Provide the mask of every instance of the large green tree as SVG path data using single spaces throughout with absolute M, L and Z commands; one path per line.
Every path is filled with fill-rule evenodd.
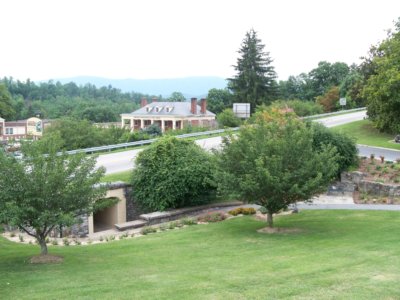
M 162 210 L 198 204 L 203 203 L 209 200 L 215 190 L 215 168 L 211 158 L 211 154 L 207 153 L 192 141 L 178 139 L 174 137 L 167 136 L 162 138 L 140 153 L 136 160 L 136 166 L 133 172 L 132 183 L 134 190 L 134 196 L 135 200 L 148 210 Z
M 221 113 L 224 109 L 228 108 L 232 108 L 233 100 L 233 96 L 231 92 L 227 89 L 218 89 L 214 88 L 210 90 L 209 91 L 207 97 L 207 110 L 208 110 L 216 114 L 217 114 Z
M 278 110 L 257 113 L 255 124 L 241 127 L 239 134 L 224 139 L 221 151 L 218 155 L 221 172 L 220 179 L 222 192 L 251 203 L 255 203 L 264 206 L 267 210 L 267 219 L 269 227 L 273 227 L 273 214 L 287 208 L 289 204 L 299 201 L 309 199 L 316 193 L 321 192 L 335 175 L 338 167 L 336 149 L 330 145 L 323 145 L 318 149 L 313 146 L 313 131 L 293 115 L 283 113 Z
M 229 78 L 229 89 L 233 92 L 235 101 L 241 103 L 251 103 L 251 111 L 254 112 L 257 105 L 265 104 L 269 104 L 272 100 L 276 99 L 277 93 L 276 73 L 272 64 L 272 60 L 268 52 L 264 51 L 265 45 L 262 44 L 255 30 L 251 29 L 246 35 L 238 52 L 240 56 L 237 61 L 237 63 L 234 67 L 237 73 L 233 78 Z
M 367 100 L 367 106 L 368 114 L 377 128 L 383 131 L 399 134 L 400 132 L 400 44 L 400 18 L 396 25 L 396 30 L 390 33 L 386 39 L 381 43 L 373 53 L 375 53 L 370 64 L 370 75 L 364 88 L 363 94 Z
M 0 84 L 0 117 L 1 117 L 7 120 L 12 119 L 15 115 L 15 111 L 12 104 L 12 100 L 11 95 L 4 84 Z
M 68 155 L 64 153 L 59 153 L 60 144 L 57 139 L 28 144 L 22 146 L 23 159 L 17 160 L 0 151 L 0 222 L 16 226 L 21 230 L 36 238 L 41 248 L 41 254 L 47 254 L 46 238 L 53 228 L 60 225 L 67 226 L 74 224 L 78 216 L 92 212 L 95 207 L 95 201 L 105 195 L 105 188 L 100 186 L 96 187 L 104 173 L 104 168 L 96 169 L 96 158 L 84 154 Z

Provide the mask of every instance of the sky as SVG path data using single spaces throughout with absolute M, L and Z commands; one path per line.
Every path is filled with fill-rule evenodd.
M 279 79 L 286 80 L 288 76 L 310 71 L 317 66 L 319 61 L 358 63 L 360 57 L 367 54 L 369 47 L 385 38 L 387 29 L 393 28 L 394 21 L 400 17 L 400 0 L 334 0 L 274 0 L 93 0 L 0 0 L 1 12 L 0 77 L 11 76 L 16 79 L 45 80 L 78 76 L 95 76 L 116 79 L 147 79 L 176 78 L 192 76 L 216 76 L 226 78 L 236 75 L 233 66 L 237 61 L 239 49 L 247 31 L 253 28 L 269 53 Z

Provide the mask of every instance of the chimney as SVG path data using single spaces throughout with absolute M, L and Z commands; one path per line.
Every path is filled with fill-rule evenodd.
M 202 114 L 206 114 L 207 101 L 204 97 L 203 100 L 202 98 L 200 104 L 201 108 L 200 113 Z
M 141 107 L 143 107 L 147 105 L 147 99 L 146 98 L 142 98 L 141 101 Z
M 153 97 L 152 100 L 152 102 L 157 102 L 158 101 L 157 97 Z
M 191 110 L 190 110 L 192 114 L 197 114 L 197 98 L 191 98 Z

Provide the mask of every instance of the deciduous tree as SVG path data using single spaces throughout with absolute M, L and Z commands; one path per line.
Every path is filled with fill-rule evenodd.
M 338 167 L 336 149 L 330 145 L 324 145 L 319 149 L 313 148 L 313 131 L 300 120 L 291 114 L 285 114 L 277 110 L 258 113 L 255 124 L 242 126 L 238 135 L 224 138 L 222 149 L 218 155 L 220 168 L 222 173 L 219 177 L 221 182 L 220 189 L 224 193 L 251 203 L 255 203 L 264 206 L 267 210 L 267 219 L 269 227 L 273 227 L 273 214 L 287 208 L 289 204 L 299 201 L 310 199 L 315 193 L 321 192 L 335 175 Z
M 61 144 L 56 140 L 45 140 L 47 141 L 22 145 L 23 159 L 17 160 L 0 151 L 0 222 L 16 226 L 21 230 L 36 238 L 41 248 L 41 254 L 47 254 L 46 238 L 55 226 L 63 225 L 68 226 L 74 224 L 77 216 L 90 213 L 94 208 L 95 201 L 103 196 L 105 192 L 104 187 L 94 187 L 100 180 L 104 173 L 104 168 L 95 169 L 96 158 L 84 154 L 68 155 L 64 153 L 58 153 Z

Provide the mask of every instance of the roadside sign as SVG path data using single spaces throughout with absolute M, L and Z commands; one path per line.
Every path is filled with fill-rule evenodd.
M 341 106 L 345 106 L 346 104 L 346 98 L 340 98 L 340 100 L 339 101 Z
M 233 103 L 233 111 L 236 116 L 240 118 L 249 118 L 250 116 L 250 103 Z

